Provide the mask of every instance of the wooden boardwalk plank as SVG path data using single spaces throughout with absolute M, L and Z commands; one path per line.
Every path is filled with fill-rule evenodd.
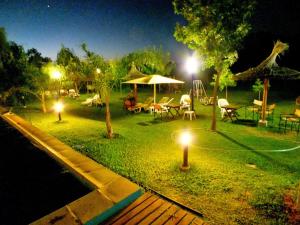
M 172 225 L 176 224 L 185 225 L 191 224 L 198 225 L 202 225 L 206 224 L 202 219 L 191 213 L 179 207 L 175 204 L 173 204 L 154 195 L 149 192 L 147 192 L 139 198 L 130 205 L 120 212 L 119 214 L 105 222 L 104 224 L 112 224 L 117 225 L 130 224 L 148 225 L 146 224 L 163 225 Z
M 192 224 L 197 225 L 203 225 L 206 223 L 201 219 L 196 217 L 192 222 Z
M 188 225 L 192 223 L 192 222 L 195 218 L 195 216 L 191 214 L 188 213 L 178 224 L 179 225 Z
M 146 225 L 152 223 L 154 221 L 164 213 L 167 209 L 171 207 L 172 204 L 168 202 L 164 201 L 164 202 L 160 207 L 145 218 L 141 221 L 140 220 L 139 225 Z
M 116 217 L 114 217 L 107 222 L 106 224 L 112 224 L 124 215 L 138 206 L 148 199 L 152 196 L 154 196 L 149 192 L 147 192 L 140 197 L 127 207 L 121 211 L 120 212 Z
M 138 223 L 146 217 L 153 212 L 154 212 L 165 202 L 161 199 L 159 199 L 156 201 L 148 207 L 147 206 L 146 210 L 141 211 L 141 212 L 131 219 L 126 223 L 127 225 L 132 224 L 140 224 Z
M 179 210 L 175 213 L 174 217 L 170 218 L 165 224 L 166 225 L 171 225 L 176 224 L 180 221 L 181 221 L 182 218 L 187 215 L 187 212 L 183 210 Z
M 159 225 L 163 224 L 167 221 L 174 216 L 174 214 L 180 209 L 177 206 L 173 205 L 167 210 L 158 218 L 151 224 L 155 225 Z
M 129 220 L 139 213 L 152 204 L 159 199 L 158 198 L 158 197 L 153 195 L 141 204 L 136 207 L 127 213 L 125 214 L 116 221 L 112 223 L 114 224 L 118 224 L 122 225 L 126 223 Z

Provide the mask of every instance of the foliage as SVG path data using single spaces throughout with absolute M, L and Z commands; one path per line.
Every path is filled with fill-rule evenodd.
M 85 75 L 82 64 L 80 60 L 72 50 L 63 46 L 62 46 L 60 50 L 57 55 L 57 64 L 62 66 L 66 69 L 65 70 L 66 79 L 72 82 L 75 90 L 78 94 L 79 90 L 79 85 L 81 81 L 85 78 L 84 74 Z
M 105 99 L 105 115 L 107 132 L 107 136 L 110 140 L 113 136 L 113 131 L 111 123 L 110 104 L 110 93 L 112 86 L 113 82 L 111 65 L 101 56 L 90 51 L 85 43 L 82 44 L 82 49 L 86 54 L 86 59 L 84 63 L 86 71 L 88 71 L 91 73 L 95 74 L 95 78 L 94 82 L 97 92 L 101 94 L 100 95 L 101 99 Z
M 241 42 L 250 30 L 249 20 L 254 8 L 254 0 L 246 0 L 241 2 L 237 0 L 215 1 L 202 1 L 180 0 L 173 0 L 173 4 L 175 13 L 182 16 L 186 21 L 185 25 L 176 24 L 175 32 L 174 35 L 177 41 L 184 43 L 190 48 L 196 51 L 204 61 L 203 65 L 205 69 L 213 67 L 216 71 L 217 74 L 213 96 L 216 101 L 219 79 L 223 74 L 227 74 L 231 65 L 237 60 L 237 50 L 240 46 Z M 216 130 L 216 102 L 214 102 L 213 107 L 212 126 L 212 130 Z
M 219 85 L 219 90 L 221 91 L 225 88 L 230 87 L 234 87 L 236 86 L 236 82 L 234 81 L 232 72 L 228 69 L 227 70 L 223 71 L 225 70 L 222 71 L 222 76 L 220 76 Z M 213 79 L 215 81 L 211 82 L 212 87 L 213 86 L 215 85 L 216 75 L 215 76 L 214 74 Z
M 28 52 L 26 52 L 28 63 L 37 67 L 40 68 L 44 65 L 52 61 L 50 58 L 46 57 L 42 57 L 42 55 L 37 49 L 33 48 L 32 48 L 26 51 Z
M 165 53 L 162 49 L 162 48 L 153 47 L 149 47 L 142 50 L 139 50 L 131 53 L 121 59 L 121 62 L 126 69 L 127 67 L 127 73 L 130 69 L 133 62 L 134 63 L 138 70 L 143 73 L 146 74 L 153 74 L 170 75 L 171 73 L 174 69 L 174 65 L 175 63 L 171 61 L 170 57 L 170 53 Z

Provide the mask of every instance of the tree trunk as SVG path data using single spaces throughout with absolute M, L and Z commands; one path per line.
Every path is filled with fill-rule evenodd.
M 217 98 L 217 94 L 219 83 L 219 81 L 221 73 L 220 71 L 217 71 L 217 76 L 214 87 L 213 92 L 213 103 L 212 118 L 211 129 L 212 131 L 216 131 L 216 110 Z
M 267 100 L 268 92 L 269 80 L 265 78 L 264 81 L 264 87 L 262 103 L 261 120 L 259 122 L 260 125 L 263 126 L 267 126 L 266 116 Z
M 134 96 L 136 103 L 137 101 L 138 96 L 137 93 L 137 84 L 134 84 Z
M 228 93 L 227 86 L 225 86 L 225 96 L 228 101 Z
M 44 113 L 48 112 L 47 111 L 45 100 L 45 92 L 43 91 L 41 95 L 41 102 L 43 114 Z
M 109 105 L 110 99 L 108 95 L 106 95 L 105 100 L 106 105 L 105 109 L 106 107 L 105 116 L 106 122 L 107 134 L 107 138 L 111 139 L 113 136 L 113 132 L 111 122 L 111 117 Z
M 78 94 L 79 93 L 78 86 L 76 81 L 74 81 L 74 86 L 76 94 Z

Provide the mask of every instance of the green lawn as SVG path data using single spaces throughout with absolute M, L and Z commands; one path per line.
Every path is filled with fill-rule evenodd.
M 87 96 L 83 95 L 77 100 L 65 98 L 66 111 L 62 114 L 63 122 L 56 122 L 57 116 L 53 113 L 42 114 L 39 110 L 37 103 L 29 105 L 26 109 L 20 108 L 15 108 L 16 112 L 43 130 L 48 132 L 78 150 L 118 173 L 144 186 L 148 187 L 203 213 L 205 220 L 212 224 L 286 224 L 286 217 L 283 206 L 283 196 L 288 193 L 295 197 L 299 183 L 300 173 L 300 149 L 282 152 L 277 150 L 293 148 L 300 145 L 300 137 L 296 132 L 280 133 L 277 128 L 279 112 L 291 112 L 294 106 L 294 99 L 286 100 L 272 95 L 268 103 L 274 102 L 277 104 L 274 124 L 273 128 L 263 128 L 251 127 L 220 121 L 220 115 L 218 109 L 218 132 L 210 132 L 211 106 L 203 106 L 196 100 L 197 120 L 191 121 L 179 119 L 166 121 L 162 121 L 147 113 L 131 114 L 123 111 L 121 97 L 127 94 L 113 93 L 111 99 L 112 124 L 115 133 L 119 134 L 118 138 L 111 140 L 105 139 L 105 130 L 104 109 L 79 105 Z M 191 168 L 186 174 L 178 169 L 182 161 L 182 149 L 177 140 L 180 132 L 188 128 L 193 133 L 193 143 L 189 150 L 189 156 Z M 243 105 L 248 104 L 254 99 L 250 92 L 242 91 L 234 91 L 230 93 L 229 102 Z M 149 90 L 139 94 L 141 100 L 152 94 Z M 179 102 L 180 94 L 176 94 L 175 102 Z M 244 116 L 244 109 L 239 113 Z

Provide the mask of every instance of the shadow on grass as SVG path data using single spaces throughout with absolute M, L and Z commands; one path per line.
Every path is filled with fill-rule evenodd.
M 237 145 L 243 148 L 244 149 L 249 150 L 255 154 L 263 158 L 271 163 L 275 163 L 281 167 L 284 168 L 290 172 L 298 172 L 299 170 L 299 168 L 285 164 L 282 163 L 277 160 L 273 159 L 273 158 L 253 149 L 253 148 L 246 145 L 222 132 L 218 131 L 216 133 L 228 140 Z

